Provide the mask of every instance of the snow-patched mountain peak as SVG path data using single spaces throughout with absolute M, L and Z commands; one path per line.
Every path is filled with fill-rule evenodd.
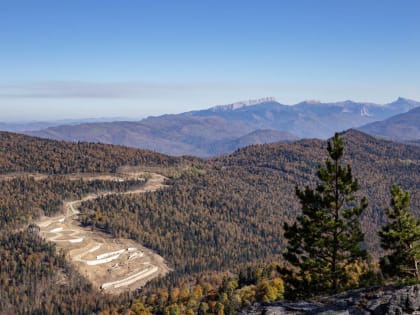
M 364 106 L 361 109 L 361 113 L 360 113 L 362 117 L 370 117 L 372 116 L 369 112 L 368 108 Z
M 266 98 L 255 99 L 253 100 L 241 101 L 226 105 L 219 105 L 212 108 L 211 109 L 211 110 L 216 111 L 230 111 L 238 109 L 247 106 L 251 106 L 261 104 L 263 103 L 276 102 L 276 99 L 273 97 L 264 97 Z

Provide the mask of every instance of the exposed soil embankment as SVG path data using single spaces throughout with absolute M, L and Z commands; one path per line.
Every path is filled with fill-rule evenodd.
M 157 174 L 149 174 L 150 176 L 142 188 L 123 192 L 106 192 L 87 196 L 80 200 L 69 201 L 64 204 L 65 213 L 54 217 L 43 217 L 36 223 L 40 228 L 40 234 L 50 241 L 55 242 L 58 248 L 64 250 L 68 257 L 87 278 L 98 288 L 110 293 L 119 293 L 124 290 L 137 288 L 142 286 L 148 281 L 160 275 L 165 275 L 169 270 L 163 258 L 140 244 L 131 240 L 119 238 L 113 238 L 102 232 L 81 226 L 78 220 L 79 211 L 77 209 L 81 202 L 112 194 L 138 194 L 156 190 L 164 187 L 164 177 Z M 144 180 L 141 174 L 135 174 L 139 181 Z M 108 179 L 107 175 L 101 179 Z M 116 180 L 110 176 L 109 180 Z

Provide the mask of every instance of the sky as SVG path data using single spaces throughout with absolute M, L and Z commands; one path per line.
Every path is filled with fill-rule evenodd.
M 192 1 L 176 0 L 73 0 L 69 1 L 45 0 L 0 0 L 0 121 L 35 120 L 98 117 L 122 117 L 137 118 L 168 113 L 176 113 L 244 100 L 273 97 L 283 104 L 294 104 L 304 100 L 314 99 L 326 102 L 348 100 L 388 103 L 400 96 L 420 101 L 420 1 L 414 0 L 271 0 L 198 0 Z

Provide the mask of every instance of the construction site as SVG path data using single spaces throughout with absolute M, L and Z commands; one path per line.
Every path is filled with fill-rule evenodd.
M 35 223 L 39 226 L 40 234 L 47 240 L 55 243 L 58 249 L 62 249 L 68 258 L 86 278 L 90 280 L 95 287 L 108 293 L 117 294 L 123 291 L 136 289 L 143 286 L 152 279 L 166 274 L 169 270 L 163 258 L 140 244 L 132 240 L 112 237 L 107 234 L 89 227 L 83 227 L 78 220 L 79 213 L 78 208 L 81 202 L 94 199 L 111 194 L 138 194 L 163 188 L 164 177 L 157 174 L 148 174 L 147 182 L 140 189 L 122 192 L 106 192 L 98 194 L 85 196 L 83 199 L 64 202 L 64 214 L 51 217 L 43 217 Z M 125 180 L 120 177 L 110 177 L 109 180 Z M 146 180 L 137 174 L 138 181 Z

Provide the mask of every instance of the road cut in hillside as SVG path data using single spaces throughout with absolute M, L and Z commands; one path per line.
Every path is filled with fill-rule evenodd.
M 36 223 L 40 228 L 40 234 L 48 240 L 54 242 L 59 249 L 63 249 L 69 259 L 92 283 L 95 287 L 109 293 L 119 293 L 123 291 L 141 287 L 148 281 L 156 277 L 165 275 L 169 270 L 163 258 L 135 241 L 121 238 L 113 238 L 105 233 L 81 226 L 78 220 L 78 206 L 82 202 L 113 194 L 138 194 L 156 190 L 164 187 L 164 177 L 157 174 L 151 174 L 145 185 L 140 189 L 123 192 L 109 192 L 87 196 L 80 200 L 69 201 L 64 204 L 65 213 L 54 217 L 43 217 Z

